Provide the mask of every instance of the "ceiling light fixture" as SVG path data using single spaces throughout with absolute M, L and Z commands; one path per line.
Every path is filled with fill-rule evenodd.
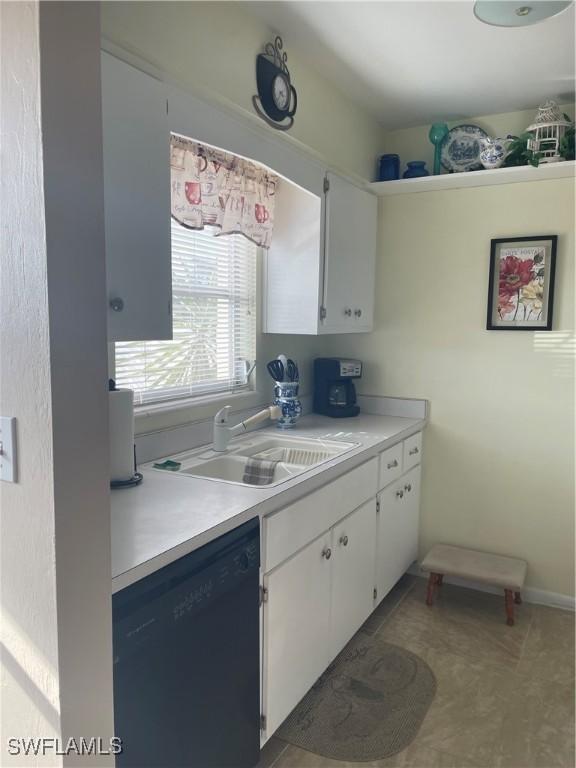
M 509 27 L 518 27 L 532 25 L 559 14 L 572 5 L 572 0 L 535 0 L 529 5 L 522 5 L 516 0 L 476 0 L 474 7 L 474 14 L 481 21 L 492 26 Z

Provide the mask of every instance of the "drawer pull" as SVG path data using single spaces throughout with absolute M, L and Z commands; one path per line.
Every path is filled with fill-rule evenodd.
M 109 301 L 109 305 L 114 312 L 122 312 L 124 308 L 124 303 L 123 299 L 119 297 L 115 297 Z
M 322 556 L 327 560 L 328 560 L 332 557 L 331 556 L 332 553 L 330 548 L 325 548 L 322 552 Z
M 415 447 L 409 451 L 409 454 L 410 456 L 415 455 L 419 453 L 419 451 L 418 447 Z
M 407 492 L 409 492 L 413 489 L 412 488 L 411 484 L 407 484 L 404 486 L 404 490 Z
M 395 459 L 387 464 L 387 469 L 392 469 L 398 466 L 398 460 Z
M 339 542 L 341 545 L 346 546 L 347 546 L 348 542 L 348 536 L 346 535 L 344 535 L 340 537 Z
M 397 498 L 398 498 L 402 499 L 404 495 L 404 491 L 402 490 L 398 490 L 396 493 Z

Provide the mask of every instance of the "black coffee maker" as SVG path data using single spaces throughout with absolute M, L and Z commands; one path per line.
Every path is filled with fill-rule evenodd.
M 362 363 L 357 360 L 334 358 L 315 358 L 314 363 L 314 395 L 313 408 L 316 413 L 336 418 L 357 416 L 360 410 L 356 402 L 356 393 L 353 379 L 361 378 L 362 368 Z

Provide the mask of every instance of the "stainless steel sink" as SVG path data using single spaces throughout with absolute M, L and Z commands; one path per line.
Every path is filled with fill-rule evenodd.
M 167 471 L 154 466 L 169 460 L 180 465 L 174 474 L 183 475 L 260 488 L 273 487 L 324 463 L 356 447 L 356 443 L 310 438 L 279 436 L 267 433 L 245 436 L 231 441 L 229 449 L 224 453 L 215 452 L 210 445 L 195 450 L 174 455 L 143 465 L 147 469 L 158 471 Z M 250 459 L 276 462 L 273 466 L 272 480 L 264 485 L 255 485 L 244 481 L 246 465 Z

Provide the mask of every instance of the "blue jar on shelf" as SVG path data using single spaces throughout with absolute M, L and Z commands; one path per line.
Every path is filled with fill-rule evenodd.
M 403 175 L 404 179 L 410 178 L 425 177 L 430 175 L 429 171 L 425 168 L 425 161 L 411 161 L 407 163 L 407 168 Z
M 378 181 L 385 181 L 396 180 L 400 178 L 400 159 L 398 154 L 383 154 L 380 158 L 379 162 Z

